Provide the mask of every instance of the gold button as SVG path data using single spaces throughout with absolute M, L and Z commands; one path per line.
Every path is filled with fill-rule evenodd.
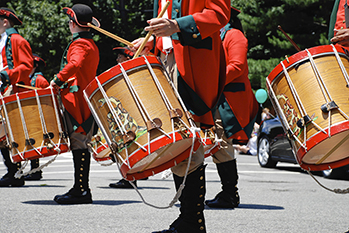
M 195 39 L 198 37 L 197 34 L 193 34 L 192 37 Z
M 200 180 L 203 180 L 203 176 L 202 177 L 201 175 Z
M 200 202 L 199 204 L 198 202 L 197 206 L 201 206 Z
M 82 179 L 80 179 L 79 182 L 82 182 Z
M 200 215 L 201 213 L 202 212 L 197 212 L 197 215 Z
M 179 10 L 179 9 L 175 9 L 175 10 L 178 14 Z
M 80 173 L 80 177 L 83 177 L 82 173 L 81 175 Z
M 204 227 L 202 226 L 201 225 L 200 230 L 204 230 Z
M 199 198 L 202 198 L 203 197 L 202 193 L 200 196 L 199 194 Z
M 84 189 L 81 189 L 82 192 L 84 192 Z
M 86 153 L 82 153 L 83 157 L 85 154 Z
M 201 186 L 200 189 L 203 189 L 204 187 L 205 186 Z
M 343 29 L 343 27 L 339 28 L 342 29 Z
M 81 171 L 83 171 L 83 168 L 80 168 Z
M 80 185 L 80 189 L 81 188 L 84 186 Z
M 83 158 L 80 160 L 85 161 L 85 159 Z
M 199 218 L 198 223 L 202 223 L 202 219 L 200 219 Z

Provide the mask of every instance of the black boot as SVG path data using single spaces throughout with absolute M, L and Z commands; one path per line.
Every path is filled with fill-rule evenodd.
M 129 189 L 133 189 L 133 187 L 130 183 L 130 182 L 124 179 L 123 179 L 119 180 L 119 181 L 115 183 L 111 183 L 110 182 L 109 187 L 116 188 Z M 131 181 L 137 188 L 137 184 L 136 179 L 135 181 Z
M 25 180 L 40 180 L 42 177 L 42 172 L 41 170 L 27 175 L 25 176 L 24 177 Z M 35 159 L 31 160 L 31 170 L 32 170 L 39 167 L 39 159 Z
M 82 149 L 78 150 L 72 150 L 73 155 L 74 169 L 74 184 L 73 188 L 66 193 L 62 195 L 56 195 L 53 200 L 60 204 L 85 204 L 92 203 L 92 196 L 89 187 L 89 181 L 90 159 L 90 152 L 86 149 Z
M 240 200 L 237 187 L 238 179 L 236 160 L 235 159 L 230 161 L 222 163 L 216 164 L 217 170 L 221 180 L 222 186 L 222 191 L 216 195 L 215 199 L 205 201 L 206 205 L 212 208 L 234 208 L 239 206 Z
M 14 177 L 17 171 L 21 168 L 21 164 L 20 162 L 14 163 L 11 161 L 9 152 L 6 148 L 2 148 L 1 150 L 2 156 L 3 154 L 4 163 L 7 168 L 8 172 L 0 179 L 0 187 L 10 187 L 8 186 L 15 187 L 20 187 L 24 185 L 25 183 L 24 179 L 23 177 L 19 178 L 16 178 Z
M 179 217 L 170 225 L 170 229 L 159 232 L 165 233 L 167 232 L 170 233 L 206 233 L 205 221 L 203 212 L 204 208 L 204 199 L 206 190 L 205 185 L 205 169 L 206 165 L 202 165 L 193 172 L 188 175 L 186 179 L 185 186 L 179 199 L 181 204 Z M 173 175 L 177 191 L 183 181 L 183 177 L 180 177 L 174 174 Z

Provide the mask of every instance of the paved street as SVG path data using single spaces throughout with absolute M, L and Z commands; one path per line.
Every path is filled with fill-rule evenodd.
M 144 204 L 135 190 L 121 190 L 109 188 L 109 183 L 114 182 L 121 178 L 116 165 L 108 166 L 102 166 L 93 160 L 91 167 L 90 183 L 94 200 L 93 204 L 61 206 L 52 201 L 55 194 L 62 194 L 69 190 L 73 183 L 73 171 L 71 153 L 66 153 L 58 156 L 57 160 L 43 170 L 43 179 L 39 181 L 27 181 L 25 187 L 15 188 L 0 188 L 0 232 L 112 232 L 127 233 L 150 232 L 167 228 L 172 221 L 178 216 L 179 210 L 178 202 L 174 207 L 167 209 L 158 209 Z M 297 165 L 279 163 L 276 169 L 266 169 L 259 166 L 256 157 L 238 154 L 237 159 L 240 179 L 238 185 L 241 198 L 240 207 L 233 210 L 223 210 L 206 208 L 205 213 L 207 232 L 213 233 L 250 232 L 344 232 L 349 231 L 349 194 L 336 194 L 328 191 L 319 186 L 307 173 L 302 172 Z M 144 180 L 138 181 L 139 190 L 146 202 L 156 206 L 163 207 L 167 206 L 175 194 L 172 176 L 163 180 L 159 174 Z M 210 158 L 206 160 L 208 166 L 206 170 L 207 190 L 206 198 L 211 200 L 220 189 L 220 183 L 215 166 Z M 317 176 L 320 182 L 331 188 L 349 188 L 349 180 L 330 180 Z M 5 174 L 5 168 L 2 162 L 0 168 L 0 175 Z M 41 159 L 41 164 L 51 158 Z

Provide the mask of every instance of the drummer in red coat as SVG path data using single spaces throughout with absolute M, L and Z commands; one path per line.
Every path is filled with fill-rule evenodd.
M 97 69 L 99 62 L 99 51 L 93 39 L 87 23 L 91 23 L 95 26 L 99 27 L 99 23 L 93 16 L 92 10 L 89 6 L 82 4 L 75 4 L 72 8 L 64 7 L 63 12 L 69 16 L 69 28 L 72 34 L 72 41 L 68 46 L 63 54 L 60 71 L 51 82 L 51 86 L 60 90 L 62 102 L 65 109 L 64 114 L 67 124 L 74 164 L 75 177 L 73 187 L 66 193 L 62 195 L 56 195 L 54 199 L 58 204 L 79 204 L 92 203 L 92 197 L 89 186 L 90 153 L 88 149 L 88 144 L 91 140 L 91 137 L 96 133 L 97 129 L 94 119 L 83 96 L 83 91 L 88 84 L 93 80 L 96 75 Z
M 33 70 L 30 74 L 30 82 L 31 86 L 39 88 L 45 88 L 49 86 L 50 85 L 49 83 L 43 75 L 43 73 L 39 69 L 46 66 L 46 62 L 40 57 L 36 54 L 33 54 L 34 64 Z M 42 177 L 42 170 L 34 172 L 31 171 L 32 173 L 25 176 L 24 177 L 25 180 L 40 180 Z M 30 161 L 31 165 L 31 170 L 36 169 L 39 167 L 39 159 L 34 159 Z
M 216 121 L 216 132 L 218 137 L 222 139 L 221 144 L 222 148 L 212 156 L 222 183 L 222 191 L 218 193 L 214 199 L 205 201 L 206 205 L 213 208 L 234 208 L 239 205 L 240 199 L 237 186 L 238 180 L 237 168 L 233 145 L 233 139 L 240 141 L 248 141 L 251 135 L 258 112 L 259 106 L 251 87 L 250 81 L 248 77 L 248 65 L 247 60 L 248 42 L 244 34 L 241 23 L 237 16 L 241 12 L 232 7 L 231 12 L 231 17 L 229 23 L 221 29 L 221 36 L 226 57 L 227 68 L 226 71 L 226 83 L 223 93 L 217 106 L 215 115 Z
M 0 8 L 0 49 L 1 53 L 0 60 L 0 75 L 2 84 L 0 90 L 4 96 L 23 91 L 26 91 L 27 89 L 17 87 L 15 84 L 17 83 L 26 85 L 30 85 L 29 75 L 33 67 L 33 60 L 31 48 L 29 44 L 17 31 L 13 26 L 22 24 L 21 20 L 16 15 L 13 10 L 6 8 Z M 20 162 L 13 164 L 7 148 L 2 147 L 1 150 L 8 172 L 0 179 L 0 187 L 7 187 L 9 186 L 16 187 L 25 185 L 23 177 L 19 178 L 14 177 L 15 173 L 22 167 Z
M 214 125 L 213 111 L 225 83 L 225 60 L 219 30 L 229 22 L 230 8 L 230 0 L 184 0 L 182 1 L 170 1 L 170 5 L 164 18 L 148 20 L 149 26 L 144 29 L 148 31 L 153 31 L 153 35 L 156 36 L 156 45 L 154 55 L 160 53 L 169 72 L 188 110 L 193 114 L 196 122 L 203 127 Z M 179 217 L 170 225 L 170 229 L 162 232 L 206 232 L 205 221 L 203 213 L 205 193 L 205 165 L 203 165 L 204 154 L 202 145 L 193 156 L 190 166 L 189 173 L 186 179 L 185 186 L 179 199 L 181 204 Z M 172 168 L 175 185 L 177 190 L 183 181 L 188 161 L 186 160 Z M 154 5 L 154 17 L 158 14 L 166 2 L 155 0 Z M 154 42 L 152 38 L 146 45 L 144 53 L 154 48 Z M 133 42 L 137 49 L 143 40 L 139 39 Z

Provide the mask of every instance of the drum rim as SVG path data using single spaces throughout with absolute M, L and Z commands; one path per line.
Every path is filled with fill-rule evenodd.
M 53 149 L 52 150 L 48 150 L 45 146 L 41 147 L 35 147 L 36 149 L 40 151 L 43 155 L 38 154 L 36 150 L 34 149 L 32 149 L 22 152 L 24 156 L 23 157 L 25 160 L 22 160 L 20 154 L 15 154 L 12 156 L 12 160 L 15 162 L 19 162 L 27 160 L 28 159 L 29 160 L 51 156 L 58 154 L 64 153 L 69 151 L 69 145 L 66 143 L 61 143 L 58 145 L 59 144 L 54 144 L 59 147 L 60 151 L 59 152 Z M 46 153 L 50 151 L 52 151 L 52 153 Z
M 3 99 L 3 103 L 7 104 L 11 104 L 12 103 L 17 102 L 17 95 L 20 100 L 27 100 L 36 98 L 36 94 L 37 92 L 38 96 L 43 97 L 52 96 L 51 89 L 40 89 L 36 90 L 31 90 L 10 95 L 2 98 Z M 57 94 L 57 93 L 53 88 L 52 90 L 55 97 Z
M 156 167 L 151 167 L 153 168 L 146 169 L 142 172 L 127 173 L 131 170 L 125 163 L 121 163 L 120 170 L 123 176 L 127 180 L 141 179 L 149 176 L 154 175 L 174 166 L 174 165 L 179 163 L 189 157 L 191 149 L 192 146 L 188 146 L 190 147 L 188 148 L 181 153 L 177 155 L 173 158 L 162 164 Z M 199 147 L 201 145 L 200 138 L 196 138 L 195 142 L 194 143 L 194 151 L 196 151 Z M 144 157 L 137 158 L 131 162 L 130 160 L 130 165 L 131 167 L 144 158 L 148 156 L 148 154 L 147 153 Z M 138 155 L 139 154 L 132 153 L 133 157 Z M 166 144 L 163 146 L 169 146 L 173 144 L 171 144 Z M 153 153 L 159 149 L 161 148 L 161 147 L 151 152 Z M 191 138 L 187 138 L 188 140 Z M 130 158 L 132 157 L 131 155 Z
M 309 60 L 306 50 L 303 50 L 283 60 L 282 61 L 285 66 L 287 70 L 306 60 Z M 314 58 L 331 54 L 335 54 L 331 45 L 320 45 L 322 46 L 318 46 L 310 48 L 308 50 L 312 55 Z M 271 86 L 275 83 L 282 74 L 283 73 L 283 69 L 280 63 L 270 72 L 266 79 L 270 82 Z M 341 46 L 335 45 L 335 47 L 337 50 L 340 56 L 346 57 L 349 61 L 349 57 L 345 52 Z M 283 61 L 288 61 L 289 62 L 285 62 Z
M 301 167 L 305 169 L 306 170 L 312 170 L 314 171 L 325 170 L 329 169 L 329 167 L 332 169 L 349 164 L 349 159 L 349 157 L 333 162 L 329 163 L 313 164 L 306 163 L 302 161 L 303 158 L 307 153 L 304 148 L 301 145 L 300 147 L 297 151 L 296 156 L 297 161 Z M 328 134 L 325 135 L 323 132 L 318 132 L 310 137 L 306 142 L 307 142 L 307 150 L 309 151 L 317 145 L 328 139 Z M 349 121 L 343 121 L 336 124 L 332 125 L 331 126 L 331 136 L 347 131 L 349 128 Z M 323 129 L 328 133 L 328 127 Z M 348 163 L 344 164 L 342 162 L 347 161 Z

